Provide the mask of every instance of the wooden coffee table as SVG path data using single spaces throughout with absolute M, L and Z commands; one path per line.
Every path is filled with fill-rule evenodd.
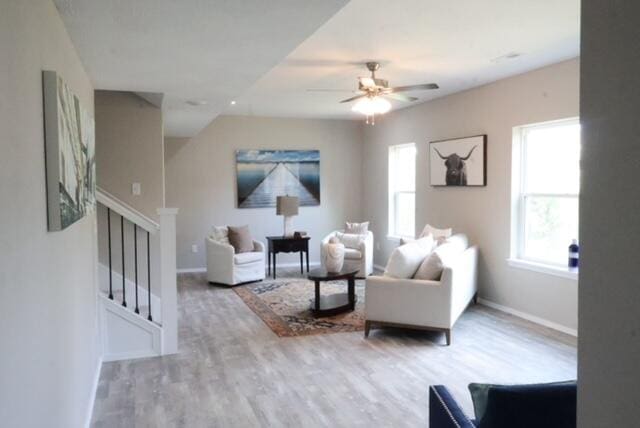
M 330 316 L 345 312 L 354 310 L 357 299 L 355 292 L 355 276 L 358 270 L 348 269 L 344 269 L 338 273 L 329 273 L 323 268 L 318 268 L 310 271 L 307 275 L 308 279 L 314 281 L 315 285 L 315 298 L 311 303 L 311 310 L 314 316 L 319 317 L 323 317 Z M 320 290 L 320 282 L 333 281 L 335 280 L 347 280 L 347 293 L 336 293 L 328 295 L 321 295 Z

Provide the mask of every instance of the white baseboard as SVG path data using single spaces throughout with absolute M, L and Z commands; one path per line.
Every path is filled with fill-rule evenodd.
M 478 298 L 479 303 L 486 306 L 518 317 L 549 328 L 577 337 L 578 335 L 578 331 L 551 321 L 526 313 L 482 298 Z
M 95 371 L 91 389 L 90 394 L 88 407 L 86 413 L 84 428 L 90 428 L 97 390 L 99 382 L 101 371 L 103 361 L 102 356 L 99 356 L 97 362 L 97 366 Z
M 385 270 L 385 267 L 380 265 L 375 264 L 373 265 L 374 269 L 381 271 L 382 272 L 386 271 Z
M 179 274 L 186 273 L 199 273 L 206 272 L 206 267 L 201 267 L 199 268 L 191 268 L 177 269 L 177 273 Z
M 177 269 L 177 274 L 188 273 L 199 273 L 206 272 L 206 267 L 200 267 L 196 268 L 191 268 Z M 290 262 L 288 263 L 277 263 L 277 268 L 281 268 L 298 267 L 300 266 L 299 262 Z M 310 262 L 309 265 L 311 267 L 315 267 L 320 266 L 320 262 Z M 265 268 L 266 271 L 266 265 Z

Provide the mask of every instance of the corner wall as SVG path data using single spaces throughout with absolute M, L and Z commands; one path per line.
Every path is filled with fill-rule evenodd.
M 96 173 L 98 186 L 153 220 L 158 222 L 157 208 L 164 207 L 164 189 L 163 122 L 161 109 L 131 92 L 105 91 L 96 91 L 95 98 L 96 122 Z M 132 186 L 134 182 L 141 183 L 141 195 L 132 195 Z
M 640 3 L 620 0 L 582 2 L 582 30 L 581 115 L 583 142 L 580 225 L 581 251 L 580 304 L 578 354 L 578 425 L 582 428 L 640 426 L 640 391 L 638 387 L 640 350 L 640 194 L 639 180 L 640 158 L 640 32 L 638 25 Z
M 388 221 L 388 146 L 413 142 L 417 144 L 416 187 L 416 227 L 419 232 L 427 222 L 438 227 L 453 227 L 454 231 L 465 232 L 480 249 L 479 276 L 480 296 L 487 300 L 552 322 L 573 330 L 577 329 L 577 282 L 545 274 L 509 267 L 506 260 L 510 250 L 511 166 L 512 128 L 520 125 L 578 116 L 579 59 L 573 59 L 480 87 L 391 113 L 377 121 L 375 126 L 365 126 L 364 131 L 364 210 L 366 219 L 371 221 L 377 241 L 383 245 L 376 247 L 375 263 L 384 266 L 397 242 L 386 240 Z M 432 141 L 487 133 L 487 188 L 437 188 L 429 186 L 428 142 Z
M 101 353 L 98 331 L 96 291 L 96 217 L 93 213 L 60 232 L 48 232 L 45 181 L 42 69 L 57 70 L 91 115 L 94 110 L 93 86 L 85 72 L 53 3 L 49 0 L 3 1 L 0 14 L 0 183 L 0 198 L 2 205 L 0 212 L 0 336 L 3 342 L 0 358 L 0 425 L 8 427 L 80 427 L 84 425 L 90 410 Z
M 310 248 L 310 262 L 319 261 L 320 240 L 331 231 L 343 227 L 345 221 L 359 221 L 362 216 L 362 146 L 361 123 L 355 121 L 266 118 L 231 116 L 222 116 L 215 120 L 197 136 L 191 139 L 179 139 L 167 138 L 165 145 L 167 204 L 181 209 L 177 219 L 177 249 L 179 270 L 206 267 L 204 241 L 214 225 L 249 225 L 253 237 L 264 242 L 265 236 L 282 234 L 283 218 L 275 215 L 275 208 L 238 209 L 236 201 L 236 178 L 235 151 L 239 149 L 319 149 L 321 158 L 321 206 L 300 207 L 299 215 L 294 218 L 294 229 L 307 231 L 311 237 Z M 299 263 L 298 254 L 280 254 L 277 263 Z M 191 248 L 194 244 L 198 246 L 198 253 L 192 253 Z

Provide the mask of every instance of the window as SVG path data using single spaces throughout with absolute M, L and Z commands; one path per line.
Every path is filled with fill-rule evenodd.
M 573 239 L 578 239 L 578 223 L 580 168 L 580 126 L 577 118 L 547 123 L 523 126 L 514 129 L 513 172 L 513 222 L 512 259 L 559 267 L 567 267 L 568 247 Z
M 415 143 L 392 146 L 389 149 L 389 235 L 395 237 L 413 237 L 415 233 L 415 174 L 416 152 Z

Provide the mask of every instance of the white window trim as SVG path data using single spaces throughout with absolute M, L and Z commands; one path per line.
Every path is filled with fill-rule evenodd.
M 396 193 L 413 193 L 415 199 L 415 183 L 413 192 L 405 191 L 395 192 L 395 184 L 393 181 L 395 177 L 394 162 L 393 160 L 394 152 L 400 149 L 410 147 L 417 148 L 415 143 L 403 143 L 405 144 L 391 145 L 388 149 L 388 221 L 387 238 L 389 241 L 398 242 L 403 238 L 413 238 L 413 236 L 405 236 L 394 233 L 396 231 L 395 224 L 397 206 L 395 202 Z
M 525 171 L 523 167 L 525 163 L 523 145 L 524 132 L 530 128 L 552 127 L 561 124 L 580 123 L 577 117 L 563 119 L 514 127 L 513 132 L 512 157 L 511 234 L 510 257 L 506 260 L 509 266 L 566 278 L 578 281 L 578 269 L 572 269 L 567 266 L 554 264 L 547 261 L 541 261 L 520 257 L 524 252 L 524 247 L 525 211 L 524 199 L 533 196 L 542 197 L 556 197 L 579 198 L 579 194 L 551 194 L 524 192 L 524 177 Z

